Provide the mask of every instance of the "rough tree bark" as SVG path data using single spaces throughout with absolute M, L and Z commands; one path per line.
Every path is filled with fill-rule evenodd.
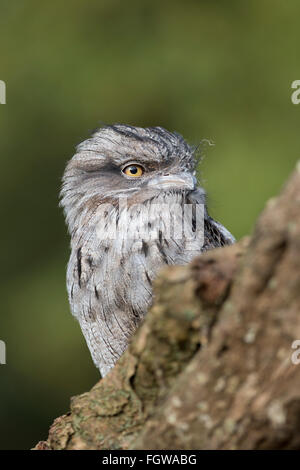
M 39 442 L 35 449 L 271 449 L 300 449 L 300 365 L 293 364 L 291 357 L 294 351 L 290 345 L 300 337 L 300 164 L 277 199 L 271 199 L 257 222 L 253 235 L 233 246 L 215 250 L 202 255 L 189 266 L 167 268 L 161 274 L 155 285 L 155 302 L 124 355 L 113 370 L 88 393 L 72 398 L 70 413 L 56 419 L 50 429 L 47 441 Z

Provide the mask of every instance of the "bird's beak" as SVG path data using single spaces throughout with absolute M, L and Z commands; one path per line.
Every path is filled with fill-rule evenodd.
M 163 175 L 153 178 L 147 182 L 147 187 L 152 187 L 156 189 L 169 189 L 190 190 L 194 190 L 196 187 L 197 181 L 195 177 L 191 173 L 183 172 L 179 174 L 173 174 Z

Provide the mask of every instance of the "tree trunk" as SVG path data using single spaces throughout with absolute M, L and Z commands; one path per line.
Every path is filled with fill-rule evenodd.
M 89 392 L 71 399 L 71 412 L 56 419 L 50 430 L 48 440 L 37 444 L 36 449 L 268 449 L 300 449 L 300 368 L 297 351 L 292 348 L 292 343 L 300 338 L 300 170 L 299 164 L 279 197 L 269 201 L 258 221 L 252 236 L 232 246 L 213 250 L 194 260 L 190 266 L 165 268 L 155 283 L 155 302 L 125 353 L 112 371 Z

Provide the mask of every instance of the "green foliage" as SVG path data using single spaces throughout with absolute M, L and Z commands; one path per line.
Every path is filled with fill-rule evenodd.
M 0 8 L 0 78 L 7 84 L 7 104 L 0 107 L 1 198 L 2 202 L 1 303 L 0 339 L 7 343 L 7 365 L 0 367 L 0 448 L 27 448 L 45 436 L 52 419 L 67 410 L 69 396 L 85 391 L 96 381 L 98 375 L 92 364 L 79 328 L 69 313 L 64 279 L 68 253 L 68 239 L 62 216 L 57 206 L 60 180 L 66 160 L 71 157 L 75 146 L 101 123 L 122 122 L 138 125 L 160 125 L 183 134 L 191 144 L 199 144 L 204 138 L 214 142 L 214 147 L 202 142 L 205 157 L 198 171 L 209 195 L 211 213 L 238 237 L 250 232 L 257 217 L 268 198 L 276 194 L 299 158 L 298 128 L 300 108 L 292 104 L 290 98 L 292 81 L 299 78 L 299 2 L 274 0 L 222 1 L 165 1 L 75 0 L 71 2 L 29 0 L 25 3 L 2 0 Z

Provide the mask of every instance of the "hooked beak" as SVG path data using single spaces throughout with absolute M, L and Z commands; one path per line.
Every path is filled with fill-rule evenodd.
M 163 175 L 153 178 L 147 183 L 147 187 L 152 187 L 156 189 L 167 189 L 167 188 L 171 189 L 188 190 L 193 191 L 196 187 L 197 181 L 195 176 L 187 172 L 183 172 L 179 174 L 173 174 Z

